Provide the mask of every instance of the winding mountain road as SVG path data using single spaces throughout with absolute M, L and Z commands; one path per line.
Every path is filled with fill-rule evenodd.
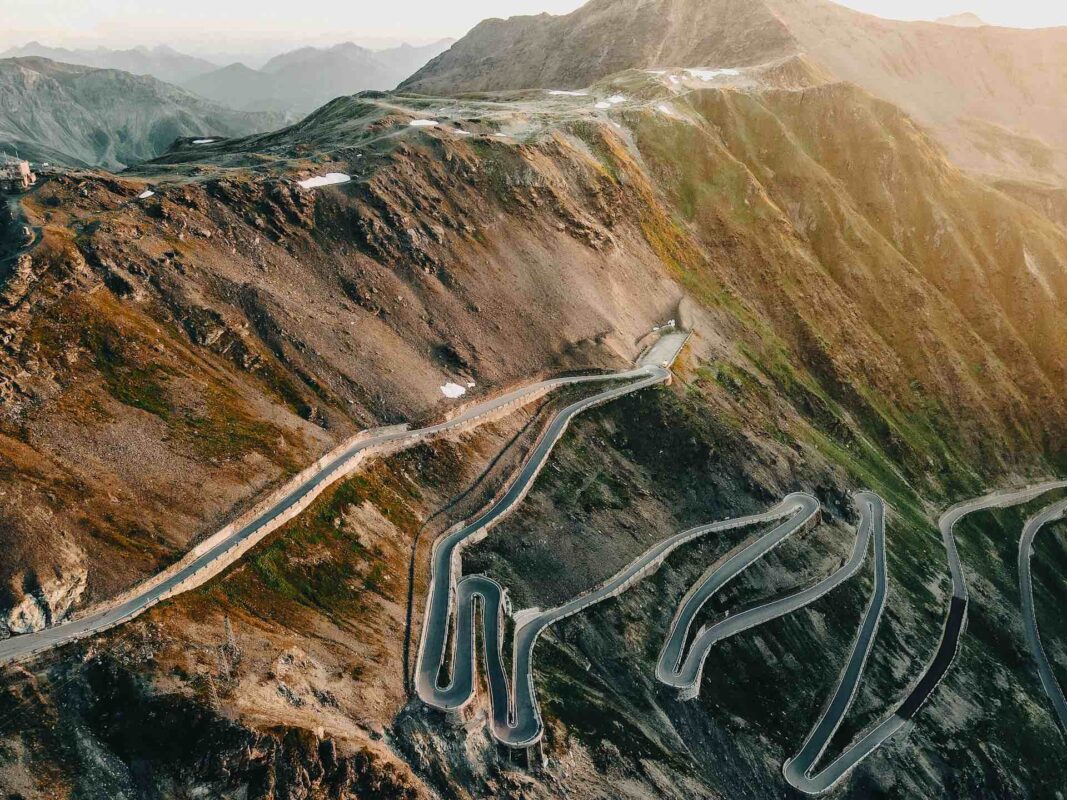
M 966 620 L 968 591 L 954 536 L 955 525 L 967 515 L 992 508 L 1003 508 L 1028 502 L 1047 492 L 1067 487 L 1067 481 L 1054 481 L 1020 489 L 1002 490 L 952 506 L 939 518 L 939 528 L 946 550 L 952 586 L 949 609 L 939 646 L 933 658 L 905 697 L 893 711 L 858 737 L 840 756 L 818 774 L 811 776 L 811 771 L 833 733 L 827 724 L 833 722 L 826 711 L 797 756 L 783 765 L 783 773 L 791 785 L 808 794 L 821 794 L 831 789 L 865 758 L 903 728 L 919 711 L 946 675 L 958 652 Z M 865 616 L 858 636 L 837 688 L 827 709 L 839 707 L 847 697 L 846 711 L 856 687 L 847 685 L 859 677 L 870 646 L 863 647 L 865 629 L 876 628 L 884 598 L 879 599 L 880 585 L 876 579 L 875 594 Z M 820 748 L 819 739 L 825 739 Z
M 819 794 L 829 789 L 877 747 L 877 737 L 861 741 L 842 754 L 817 775 L 812 773 L 851 706 L 873 645 L 888 595 L 888 577 L 885 540 L 885 506 L 881 498 L 873 493 L 861 492 L 857 496 L 861 519 L 861 529 L 866 531 L 865 537 L 858 536 L 852 562 L 859 556 L 861 564 L 866 550 L 866 541 L 872 528 L 874 532 L 874 554 L 875 564 L 873 593 L 860 625 L 852 650 L 841 672 L 835 689 L 798 753 L 783 763 L 783 774 L 789 784 L 806 794 Z
M 1051 523 L 1063 519 L 1067 511 L 1067 500 L 1062 500 L 1048 507 L 1027 521 L 1021 538 L 1018 557 L 1021 603 L 1026 637 L 1044 690 L 1050 701 L 1062 733 L 1067 736 L 1067 702 L 1062 688 L 1056 678 L 1051 664 L 1042 644 L 1034 604 L 1031 566 L 1035 537 L 1042 528 Z
M 533 650 L 538 638 L 551 625 L 606 600 L 617 596 L 658 569 L 669 555 L 680 546 L 710 533 L 754 525 L 790 517 L 781 527 L 800 528 L 817 512 L 817 501 L 813 512 L 811 495 L 789 496 L 766 512 L 696 527 L 677 534 L 658 543 L 604 583 L 560 606 L 544 611 L 536 608 L 519 611 L 514 617 L 515 627 L 512 660 L 512 678 L 516 690 L 509 700 L 507 678 L 501 663 L 498 634 L 493 631 L 501 617 L 497 611 L 484 622 L 488 679 L 494 711 L 492 729 L 494 737 L 513 748 L 532 745 L 542 737 L 543 729 L 533 676 Z M 456 659 L 465 654 L 461 669 L 465 691 L 470 684 L 467 678 L 472 663 L 466 655 L 467 638 L 456 649 Z M 472 576 L 461 581 L 461 588 L 470 580 L 473 584 L 466 596 L 484 589 L 482 576 Z M 456 626 L 466 638 L 467 616 L 461 613 Z M 433 696 L 425 702 L 439 708 L 443 707 Z M 465 696 L 461 703 L 469 702 L 471 696 Z
M 456 582 L 459 547 L 486 533 L 485 517 L 461 528 L 443 540 L 446 548 L 435 552 L 435 576 L 450 576 L 436 588 L 433 610 L 428 606 L 417 676 L 419 696 L 429 705 L 450 712 L 468 705 L 474 694 L 476 609 L 481 607 L 483 632 L 482 658 L 492 706 L 491 732 L 498 741 L 516 748 L 535 744 L 544 733 L 533 676 L 533 650 L 539 636 L 552 624 L 620 594 L 656 570 L 675 548 L 709 533 L 780 520 L 774 528 L 713 565 L 684 596 L 674 616 L 656 668 L 657 680 L 680 690 L 682 700 L 698 695 L 703 665 L 711 648 L 722 640 L 808 606 L 858 573 L 873 539 L 874 577 L 872 594 L 836 686 L 797 754 L 783 763 L 783 776 L 792 787 L 811 796 L 829 791 L 913 718 L 947 673 L 957 653 L 966 618 L 967 587 L 954 538 L 954 527 L 962 518 L 977 511 L 1020 504 L 1067 485 L 1062 480 L 1016 490 L 999 491 L 952 507 L 938 521 L 946 551 L 953 590 L 941 642 L 930 664 L 893 711 L 863 733 L 821 771 L 814 770 L 852 705 L 875 641 L 888 596 L 884 500 L 872 492 L 857 492 L 854 497 L 859 518 L 852 556 L 830 576 L 806 588 L 702 627 L 685 649 L 694 617 L 719 590 L 795 533 L 816 520 L 820 509 L 817 499 L 805 493 L 790 494 L 767 512 L 696 527 L 659 542 L 605 583 L 551 610 L 527 609 L 514 614 L 511 681 L 501 657 L 508 606 L 505 590 L 486 576 L 468 576 Z M 455 598 L 456 636 L 451 654 L 452 680 L 446 686 L 438 683 L 443 668 L 451 602 Z M 1027 545 L 1042 524 L 1067 512 L 1067 500 L 1034 519 Z M 632 385 L 612 392 L 634 391 Z M 571 406 L 561 414 L 581 411 Z
M 178 565 L 149 580 L 126 596 L 77 618 L 34 632 L 0 640 L 0 665 L 27 660 L 60 646 L 92 636 L 132 620 L 161 601 L 202 585 L 238 559 L 253 546 L 304 509 L 329 486 L 351 474 L 369 456 L 393 452 L 442 435 L 471 427 L 494 415 L 530 403 L 548 392 L 566 386 L 595 382 L 637 381 L 627 386 L 636 388 L 666 381 L 670 375 L 665 365 L 670 364 L 688 337 L 685 333 L 674 333 L 662 337 L 642 359 L 642 366 L 616 373 L 572 376 L 539 381 L 469 407 L 446 421 L 415 430 L 393 427 L 367 432 L 335 451 L 299 476 L 253 515 L 247 523 L 225 528 L 192 553 Z M 634 390 L 625 388 L 597 396 L 608 398 Z
M 369 431 L 347 443 L 304 472 L 241 523 L 223 529 L 180 562 L 122 598 L 83 616 L 39 631 L 0 641 L 0 666 L 29 658 L 129 621 L 161 601 L 202 585 L 303 509 L 332 484 L 351 474 L 369 456 L 389 453 L 441 435 L 467 429 L 565 386 L 589 383 L 621 383 L 570 404 L 555 414 L 503 494 L 473 521 L 452 527 L 433 544 L 431 578 L 415 673 L 416 692 L 427 705 L 450 713 L 468 705 L 475 695 L 478 627 L 481 621 L 481 660 L 489 690 L 492 736 L 511 748 L 535 744 L 544 734 L 533 675 L 533 650 L 540 635 L 554 623 L 622 593 L 656 570 L 679 546 L 711 533 L 774 522 L 779 524 L 710 567 L 684 595 L 674 616 L 656 666 L 656 679 L 679 690 L 682 699 L 696 698 L 709 650 L 720 641 L 808 606 L 858 573 L 873 539 L 875 586 L 835 689 L 797 754 L 782 765 L 787 783 L 808 795 L 827 792 L 912 719 L 945 677 L 958 651 L 966 620 L 968 591 L 954 536 L 955 524 L 973 512 L 1025 503 L 1067 485 L 1067 481 L 1052 481 L 1020 489 L 999 491 L 949 508 L 940 518 L 939 527 L 947 555 L 952 591 L 941 641 L 930 663 L 894 710 L 854 740 L 847 749 L 818 773 L 814 770 L 852 704 L 874 643 L 888 594 L 884 501 L 871 491 L 854 494 L 859 519 L 852 556 L 830 576 L 806 588 L 701 627 L 686 648 L 695 616 L 719 590 L 794 534 L 819 519 L 820 502 L 808 493 L 793 493 L 765 512 L 694 527 L 657 543 L 607 581 L 564 604 L 548 610 L 528 609 L 515 613 L 510 680 L 503 658 L 505 626 L 511 613 L 507 593 L 497 582 L 483 575 L 461 576 L 462 549 L 482 538 L 521 503 L 573 418 L 586 410 L 669 380 L 671 365 L 688 337 L 681 332 L 663 335 L 634 369 L 608 374 L 582 375 L 539 381 L 469 407 L 449 420 L 415 430 L 397 427 Z M 1034 539 L 1043 526 L 1067 514 L 1067 499 L 1030 518 L 1023 532 L 1019 555 L 1020 589 L 1028 642 L 1061 725 L 1067 730 L 1067 704 L 1041 646 L 1034 609 L 1030 565 Z
M 497 582 L 480 575 L 460 577 L 462 549 L 488 535 L 489 530 L 514 510 L 522 501 L 573 418 L 588 409 L 667 380 L 670 374 L 665 367 L 653 363 L 625 376 L 639 379 L 575 402 L 562 409 L 553 418 L 505 492 L 475 520 L 454 527 L 435 542 L 431 558 L 431 579 L 416 665 L 415 688 L 423 702 L 442 711 L 456 711 L 469 704 L 475 693 L 475 617 L 480 610 L 483 634 L 483 661 L 489 685 L 493 734 L 499 741 L 516 747 L 532 743 L 540 737 L 539 715 L 531 714 L 525 701 L 513 707 L 501 653 L 502 626 L 506 616 L 506 594 Z M 440 676 L 448 656 L 452 666 L 450 681 L 442 684 Z M 452 617 L 457 623 L 450 653 L 446 649 Z

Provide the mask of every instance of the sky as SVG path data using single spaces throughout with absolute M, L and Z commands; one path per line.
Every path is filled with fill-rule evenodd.
M 325 0 L 151 0 L 0 0 L 0 49 L 36 39 L 50 45 L 123 47 L 164 43 L 197 54 L 329 44 L 352 40 L 372 46 L 390 46 L 403 41 L 423 43 L 447 36 L 459 37 L 484 18 L 544 12 L 565 14 L 581 5 L 583 0 Z M 1067 26 L 1067 3 L 1057 0 L 842 0 L 844 4 L 880 16 L 902 19 L 929 19 L 971 10 L 990 23 L 1019 27 Z

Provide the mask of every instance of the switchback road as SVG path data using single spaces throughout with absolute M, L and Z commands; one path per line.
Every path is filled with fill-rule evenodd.
M 862 734 L 832 763 L 812 778 L 809 773 L 821 755 L 811 734 L 798 756 L 783 766 L 786 779 L 797 788 L 809 794 L 818 794 L 828 791 L 842 779 L 861 761 L 904 727 L 919 711 L 946 675 L 958 651 L 966 620 L 968 591 L 954 536 L 954 527 L 965 516 L 979 511 L 1012 506 L 1028 502 L 1049 491 L 1067 487 L 1067 481 L 1055 481 L 1015 490 L 1001 490 L 951 507 L 939 518 L 939 528 L 946 551 L 952 587 L 948 613 L 939 646 L 933 658 L 903 700 L 892 712 Z M 860 647 L 861 641 L 858 637 L 837 690 L 831 699 L 831 705 L 840 701 L 849 670 L 866 658 Z M 861 625 L 861 633 L 869 625 L 878 601 L 876 583 L 876 594 Z
M 686 339 L 686 334 L 671 334 L 662 338 L 643 359 L 643 366 L 617 373 L 573 376 L 540 381 L 474 405 L 446 421 L 417 430 L 393 427 L 369 432 L 334 452 L 303 473 L 263 507 L 247 523 L 225 528 L 192 553 L 177 566 L 146 582 L 126 596 L 83 616 L 32 633 L 14 636 L 0 642 L 0 665 L 29 659 L 60 646 L 97 634 L 135 618 L 159 602 L 202 585 L 238 559 L 258 542 L 302 511 L 329 486 L 349 475 L 368 457 L 392 452 L 441 435 L 469 428 L 494 415 L 526 404 L 557 388 L 591 382 L 636 380 L 642 386 L 665 381 L 670 374 L 658 361 L 671 361 Z
M 482 662 L 489 688 L 493 735 L 501 742 L 518 748 L 539 741 L 542 731 L 532 680 L 532 650 L 538 634 L 549 622 L 537 627 L 535 619 L 527 618 L 527 627 L 516 629 L 514 668 L 516 685 L 523 688 L 512 693 L 503 663 L 502 650 L 503 629 L 508 609 L 506 592 L 494 580 L 480 575 L 460 577 L 462 549 L 486 536 L 492 526 L 498 523 L 521 503 L 573 418 L 581 412 L 639 390 L 667 381 L 670 376 L 668 369 L 689 336 L 681 332 L 664 335 L 642 356 L 639 369 L 608 377 L 633 381 L 572 403 L 554 416 L 504 493 L 473 521 L 455 526 L 435 541 L 431 557 L 431 577 L 415 672 L 415 691 L 425 704 L 446 712 L 460 711 L 474 698 L 476 649 L 476 621 L 481 614 Z M 442 677 L 446 661 L 451 664 L 450 677 Z M 452 621 L 455 625 L 450 650 L 448 644 Z M 606 376 L 588 376 L 585 381 L 604 380 Z
M 1048 696 L 1062 733 L 1067 734 L 1067 702 L 1062 688 L 1056 678 L 1041 641 L 1034 603 L 1031 567 L 1035 536 L 1044 526 L 1061 519 L 1067 514 L 1067 499 L 1051 505 L 1027 521 L 1021 538 L 1018 557 L 1021 603 L 1026 637 L 1044 690 Z
M 474 521 L 454 527 L 435 542 L 431 558 L 431 580 L 416 668 L 415 685 L 417 694 L 426 704 L 443 711 L 456 711 L 468 704 L 474 696 L 475 670 L 475 632 L 476 614 L 480 608 L 483 634 L 483 662 L 487 673 L 493 717 L 492 732 L 502 742 L 515 746 L 531 743 L 540 737 L 539 721 L 513 712 L 508 684 L 501 658 L 502 625 L 506 616 L 506 594 L 496 582 L 483 576 L 467 576 L 460 579 L 462 548 L 483 539 L 492 527 L 514 510 L 525 496 L 572 419 L 581 412 L 635 391 L 666 381 L 670 374 L 661 365 L 640 369 L 638 380 L 574 402 L 556 414 L 504 494 Z M 447 656 L 451 658 L 451 680 L 441 684 L 440 676 Z M 446 649 L 452 618 L 456 623 L 451 652 Z

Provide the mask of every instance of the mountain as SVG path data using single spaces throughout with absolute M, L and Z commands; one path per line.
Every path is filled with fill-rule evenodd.
M 159 155 L 181 136 L 239 136 L 280 126 L 285 120 L 281 115 L 238 112 L 216 105 L 151 77 L 134 75 L 120 71 L 63 64 L 40 58 L 0 59 L 0 147 L 17 147 L 25 156 L 62 163 L 95 165 L 115 169 Z
M 828 79 L 850 81 L 901 107 L 934 132 L 958 163 L 970 169 L 1010 176 L 1067 182 L 1067 130 L 1059 113 L 1067 101 L 1067 28 L 1028 30 L 891 21 L 859 13 L 824 0 L 595 0 L 566 16 L 543 15 L 484 21 L 445 53 L 437 57 L 403 84 L 404 89 L 433 95 L 532 88 L 578 89 L 625 69 L 701 67 L 747 67 L 790 57 L 807 59 L 824 71 Z
M 151 48 L 141 47 L 125 50 L 117 50 L 100 47 L 95 49 L 70 49 L 46 46 L 35 41 L 22 46 L 11 48 L 0 54 L 0 59 L 28 57 L 39 57 L 63 63 L 123 71 L 136 75 L 149 75 L 165 82 L 177 84 L 216 69 L 217 65 L 209 61 L 181 53 L 167 46 L 162 45 Z
M 451 45 L 452 40 L 443 40 L 420 48 L 404 45 L 386 50 L 374 51 L 349 43 L 323 48 L 306 47 L 276 56 L 257 71 L 240 64 L 233 64 L 184 82 L 183 87 L 204 97 L 234 108 L 249 110 L 291 111 L 306 113 L 337 97 L 368 89 L 389 89 Z
M 455 43 L 456 39 L 446 38 L 425 45 L 415 46 L 404 44 L 391 48 L 373 51 L 375 59 L 390 68 L 398 76 L 396 84 L 419 69 L 432 59 L 448 49 Z
M 302 102 L 286 95 L 285 89 L 271 75 L 251 68 L 241 63 L 234 63 L 185 82 L 183 88 L 199 96 L 232 108 L 243 110 L 278 111 L 293 107 L 294 103 Z
M 949 567 L 935 521 L 938 510 L 992 489 L 1063 473 L 1067 424 L 1067 230 L 1046 211 L 962 171 L 919 123 L 886 100 L 790 59 L 724 76 L 622 72 L 599 80 L 585 97 L 529 92 L 448 103 L 403 93 L 340 97 L 287 129 L 201 147 L 185 143 L 120 175 L 86 171 L 57 174 L 20 199 L 18 210 L 41 239 L 5 273 L 0 292 L 0 622 L 12 631 L 38 627 L 111 598 L 168 565 L 360 429 L 444 419 L 460 407 L 441 390 L 453 381 L 484 398 L 546 376 L 626 367 L 668 318 L 693 331 L 670 385 L 641 392 L 575 418 L 523 505 L 465 551 L 455 570 L 499 580 L 515 609 L 552 607 L 605 580 L 649 547 L 693 526 L 761 511 L 797 489 L 819 495 L 824 516 L 730 585 L 707 619 L 812 585 L 847 560 L 858 522 L 849 493 L 865 487 L 887 498 L 890 593 L 875 647 L 834 752 L 884 715 L 934 656 L 949 603 Z M 710 651 L 700 697 L 684 702 L 655 679 L 655 661 L 675 608 L 702 573 L 765 529 L 726 530 L 685 547 L 628 592 L 544 631 L 535 665 L 546 738 L 532 753 L 502 751 L 485 730 L 485 695 L 449 717 L 424 708 L 408 686 L 435 539 L 506 491 L 553 415 L 586 391 L 578 385 L 473 429 L 371 460 L 205 586 L 159 604 L 137 620 L 5 672 L 0 687 L 0 789 L 27 797 L 387 797 L 790 797 L 780 768 L 823 708 L 871 595 L 869 570 L 803 611 L 741 635 Z M 1061 739 L 1026 650 L 1015 572 L 1019 531 L 1033 507 L 970 517 L 956 532 L 972 595 L 965 638 L 952 670 L 900 739 L 877 751 L 834 789 L 838 798 L 1052 798 L 1067 782 Z M 1034 593 L 1047 642 L 1066 641 L 1063 530 L 1041 545 Z M 754 45 L 749 28 L 725 42 L 711 27 L 707 45 L 739 53 Z M 764 53 L 784 52 L 772 20 L 766 20 Z M 332 172 L 352 180 L 315 189 L 300 182 Z M 1058 670 L 1067 669 L 1067 651 L 1049 644 Z

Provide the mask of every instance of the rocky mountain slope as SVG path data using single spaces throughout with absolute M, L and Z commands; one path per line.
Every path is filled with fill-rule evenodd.
M 368 89 L 391 89 L 453 43 L 447 39 L 419 47 L 405 45 L 375 52 L 348 42 L 328 48 L 304 48 L 276 56 L 256 71 L 241 64 L 234 64 L 203 74 L 182 84 L 188 90 L 232 108 L 254 111 L 279 111 L 308 113 L 334 98 Z
M 137 76 L 115 70 L 61 64 L 41 58 L 0 59 L 0 148 L 10 151 L 17 148 L 23 156 L 34 160 L 73 165 L 91 165 L 114 169 L 159 155 L 179 137 L 239 136 L 276 127 L 285 122 L 282 115 L 231 111 L 150 77 Z
M 829 79 L 850 81 L 899 106 L 932 131 L 959 165 L 986 172 L 1063 183 L 1067 178 L 1067 137 L 1060 112 L 1067 99 L 1067 29 L 1027 30 L 890 21 L 862 14 L 824 0 L 594 0 L 569 15 L 486 20 L 455 45 L 405 82 L 404 89 L 435 94 L 539 88 L 579 89 L 622 69 L 703 68 L 737 68 L 800 55 L 818 65 Z
M 827 503 L 826 521 L 723 596 L 731 608 L 826 574 L 850 546 L 849 489 L 870 487 L 890 502 L 891 601 L 870 674 L 842 744 L 900 694 L 931 654 L 942 627 L 948 574 L 931 518 L 935 510 L 991 486 L 1055 472 L 1062 466 L 1067 366 L 1067 233 L 1044 207 L 973 179 L 906 113 L 851 84 L 821 81 L 817 67 L 790 59 L 728 77 L 624 71 L 576 97 L 536 92 L 461 101 L 396 94 L 339 98 L 287 130 L 203 146 L 184 144 L 120 177 L 86 171 L 53 178 L 20 203 L 42 242 L 5 269 L 0 320 L 0 458 L 5 626 L 31 628 L 114 594 L 169 562 L 261 493 L 359 427 L 437 416 L 456 406 L 439 388 L 453 379 L 488 393 L 540 373 L 624 365 L 652 326 L 674 317 L 695 332 L 674 385 L 601 410 L 575 426 L 521 512 L 470 554 L 468 568 L 498 576 L 521 604 L 546 604 L 601 581 L 638 551 L 687 525 L 760 509 L 789 490 L 813 490 Z M 699 702 L 682 703 L 654 685 L 650 669 L 673 605 L 696 575 L 740 540 L 729 536 L 686 551 L 641 587 L 545 636 L 536 656 L 547 727 L 548 766 L 530 768 L 495 749 L 476 714 L 462 727 L 424 710 L 408 695 L 407 602 L 417 623 L 432 537 L 491 497 L 540 430 L 545 410 L 532 409 L 484 430 L 393 457 L 341 485 L 221 578 L 112 633 L 5 675 L 0 711 L 0 787 L 23 796 L 332 798 L 347 793 L 389 797 L 769 797 L 784 793 L 780 769 L 822 703 L 865 602 L 865 582 L 715 651 Z M 1067 780 L 1053 722 L 1025 656 L 1012 573 L 1016 517 L 987 517 L 960 533 L 975 598 L 962 660 L 907 738 L 870 758 L 841 791 L 841 796 L 1047 797 Z M 1067 600 L 1054 570 L 1037 577 L 1045 609 Z M 334 171 L 352 181 L 311 191 L 296 181 Z M 1061 534 L 1051 564 L 1067 564 Z M 1059 670 L 1067 670 L 1067 650 L 1052 649 Z M 1049 641 L 1067 631 L 1050 619 Z

